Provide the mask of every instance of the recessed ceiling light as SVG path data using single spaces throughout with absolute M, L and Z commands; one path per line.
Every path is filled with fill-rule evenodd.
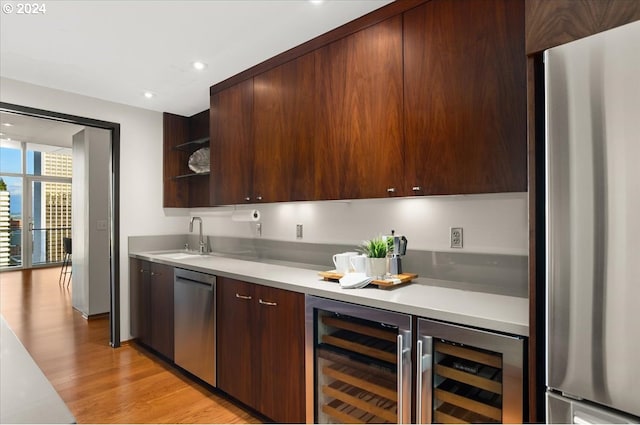
M 197 70 L 201 70 L 205 69 L 207 65 L 204 63 L 200 61 L 196 61 L 191 65 Z
M 309 0 L 310 2 L 311 3 L 317 5 L 321 4 L 322 2 L 323 4 L 323 0 Z
M 2 123 L 3 126 L 8 127 L 12 127 L 13 125 L 13 124 L 6 122 L 8 123 Z
M 145 91 L 144 93 L 144 97 L 148 99 L 150 99 L 156 96 L 155 95 L 155 94 L 149 91 Z

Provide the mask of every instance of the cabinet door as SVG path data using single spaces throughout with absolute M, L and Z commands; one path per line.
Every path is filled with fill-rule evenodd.
M 253 192 L 258 201 L 268 202 L 306 200 L 312 199 L 314 188 L 313 148 L 314 144 L 315 104 L 314 54 L 308 54 L 277 67 L 254 78 L 254 142 L 255 152 Z
M 173 267 L 155 263 L 151 263 L 151 276 L 149 288 L 150 294 L 150 322 L 151 342 L 150 346 L 163 355 L 172 360 L 174 357 L 174 292 L 173 288 L 174 284 Z
M 316 199 L 344 199 L 385 197 L 389 188 L 399 188 L 403 180 L 402 101 L 402 16 L 397 16 L 365 29 L 317 50 L 315 60 L 316 84 L 318 96 L 315 151 Z
M 217 382 L 218 388 L 249 406 L 256 407 L 254 400 L 254 388 L 259 377 L 255 373 L 252 358 L 255 348 L 252 344 L 252 329 L 254 325 L 252 311 L 256 302 L 254 295 L 254 285 L 233 279 L 218 277 L 217 288 Z
M 524 50 L 524 2 L 519 0 L 433 0 L 404 13 L 404 37 L 405 161 L 408 191 L 416 187 L 416 194 L 453 194 L 522 191 L 527 191 L 526 134 L 526 56 Z
M 256 298 L 257 320 L 254 320 L 257 333 L 255 340 L 258 345 L 254 348 L 256 368 L 259 372 L 258 403 L 257 410 L 278 423 L 305 423 L 304 328 L 304 296 L 298 293 L 256 285 Z
M 136 338 L 141 342 L 148 345 L 150 342 L 149 319 L 149 294 L 150 262 L 131 258 L 130 261 L 130 288 L 130 332 L 132 337 Z
M 253 79 L 250 79 L 211 96 L 210 118 L 211 122 L 211 187 L 213 192 L 211 198 L 215 205 L 224 205 L 244 203 L 254 201 L 252 194 L 252 171 L 254 155 L 253 150 Z

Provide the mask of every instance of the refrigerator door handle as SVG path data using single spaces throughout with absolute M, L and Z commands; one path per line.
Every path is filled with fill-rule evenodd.
M 416 424 L 428 424 L 432 423 L 432 401 L 431 396 L 432 378 L 433 348 L 432 337 L 428 336 L 423 336 L 417 340 L 416 395 Z M 425 385 L 428 391 L 422 391 Z

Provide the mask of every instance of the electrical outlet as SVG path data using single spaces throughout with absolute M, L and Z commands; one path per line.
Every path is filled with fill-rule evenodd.
M 296 238 L 298 239 L 302 239 L 303 237 L 303 225 L 301 224 L 297 224 L 296 227 Z
M 461 227 L 453 227 L 451 228 L 450 229 L 450 247 L 453 248 L 463 248 L 463 228 Z
M 263 236 L 262 235 L 262 223 L 256 223 L 256 232 L 259 237 Z

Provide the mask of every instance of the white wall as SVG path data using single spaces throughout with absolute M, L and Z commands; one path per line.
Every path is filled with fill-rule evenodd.
M 121 335 L 124 340 L 129 337 L 129 295 L 127 243 L 128 236 L 139 235 L 184 233 L 188 228 L 188 221 L 184 216 L 168 217 L 162 209 L 162 113 L 136 108 L 75 94 L 33 85 L 0 77 L 0 101 L 67 114 L 119 123 L 121 127 L 120 184 L 120 275 Z
M 235 208 L 241 210 L 255 208 L 261 212 L 262 237 L 277 240 L 322 243 L 352 244 L 357 245 L 364 239 L 368 239 L 379 234 L 389 234 L 392 228 L 399 234 L 404 234 L 409 239 L 409 249 L 520 255 L 528 255 L 527 193 L 507 193 L 457 196 L 444 196 L 370 200 L 303 202 L 239 206 Z M 191 209 L 191 216 L 203 216 L 204 233 L 208 235 L 246 237 L 257 237 L 255 223 L 234 222 L 229 218 L 234 206 L 211 209 Z M 463 227 L 464 246 L 462 250 L 449 248 L 449 227 Z M 303 240 L 296 240 L 296 224 L 303 224 Z
M 94 128 L 86 128 L 73 136 L 73 197 L 72 208 L 73 260 L 72 264 L 73 270 L 72 301 L 74 307 L 88 317 L 110 311 L 110 234 L 108 224 L 110 220 L 110 182 L 109 177 L 111 136 L 108 130 Z

